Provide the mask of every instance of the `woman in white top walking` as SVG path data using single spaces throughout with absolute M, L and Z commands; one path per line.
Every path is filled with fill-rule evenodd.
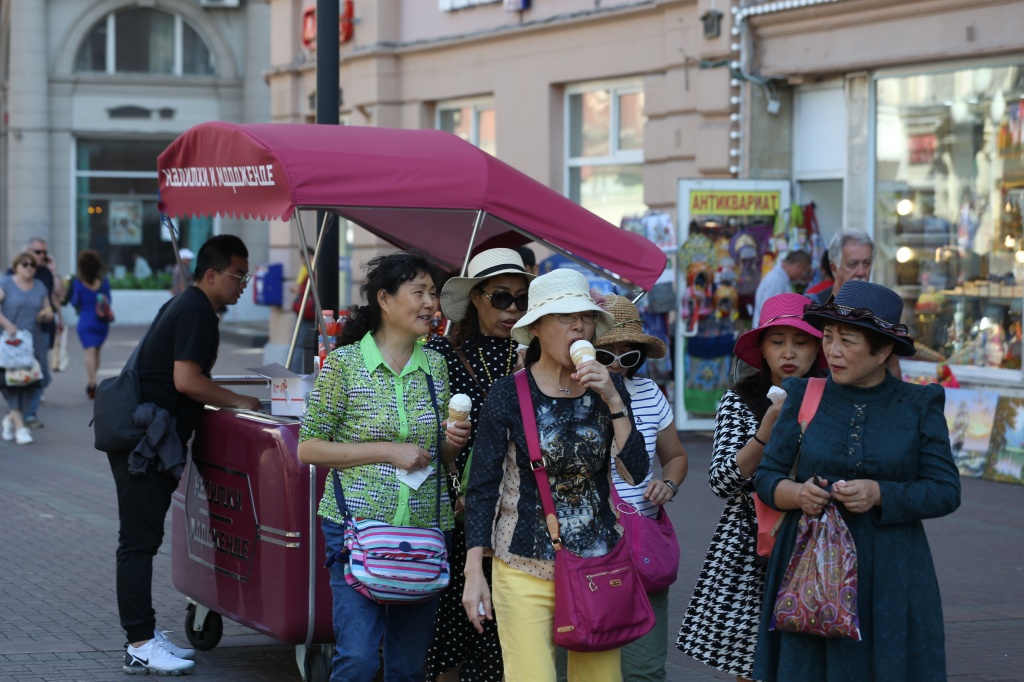
M 638 310 L 626 297 L 608 294 L 602 307 L 613 314 L 615 321 L 612 329 L 595 341 L 596 359 L 613 373 L 622 376 L 631 398 L 631 413 L 637 429 L 643 437 L 652 466 L 645 479 L 634 486 L 627 483 L 613 466 L 612 479 L 619 497 L 649 518 L 657 518 L 660 506 L 672 500 L 687 474 L 688 460 L 675 426 L 673 412 L 659 386 L 653 380 L 635 376 L 648 357 L 656 359 L 666 356 L 666 346 L 660 339 L 643 333 L 642 321 Z M 664 668 L 667 654 L 668 588 L 659 593 L 649 595 L 656 618 L 656 625 L 650 633 L 623 648 L 621 656 L 623 682 L 662 681 L 666 678 Z M 661 478 L 653 476 L 653 461 L 656 455 L 661 465 Z

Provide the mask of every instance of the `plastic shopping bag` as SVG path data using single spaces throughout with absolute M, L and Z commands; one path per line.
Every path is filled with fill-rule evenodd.
M 68 348 L 68 327 L 64 326 L 56 336 L 54 345 L 50 352 L 50 367 L 53 372 L 59 372 L 67 370 L 70 362 Z
M 850 531 L 833 503 L 829 502 L 820 517 L 801 516 L 795 545 L 776 598 L 771 629 L 835 638 L 844 637 L 857 641 L 861 639 L 857 609 L 857 561 L 856 548 Z

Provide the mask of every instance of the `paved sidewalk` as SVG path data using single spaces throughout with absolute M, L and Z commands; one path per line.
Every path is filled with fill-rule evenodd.
M 86 382 L 80 349 L 72 348 L 72 368 L 56 375 L 39 415 L 47 426 L 33 432 L 36 442 L 28 447 L 0 441 L 0 676 L 0 680 L 127 680 L 119 670 L 124 642 L 116 614 L 113 573 L 117 528 L 113 484 L 104 456 L 92 449 L 91 407 L 84 390 Z M 950 679 L 960 682 L 1007 682 L 1024 678 L 1024 502 L 1024 487 L 964 479 L 963 507 L 954 515 L 927 523 L 944 599 Z M 670 596 L 670 635 L 673 639 L 722 506 L 705 484 L 711 441 L 705 434 L 684 437 L 691 459 L 690 477 L 669 510 L 684 549 L 679 581 Z M 225 636 L 216 650 L 198 653 L 195 677 L 224 680 L 300 680 L 292 648 L 225 620 Z M 182 631 L 185 602 L 170 583 L 170 544 L 166 542 L 155 563 L 154 598 L 161 627 Z M 127 359 L 142 329 L 115 327 L 104 350 L 102 375 L 113 375 Z M 698 682 L 735 679 L 698 664 L 671 647 L 667 675 L 671 682 Z M 223 343 L 215 373 L 236 374 L 261 363 L 261 349 Z

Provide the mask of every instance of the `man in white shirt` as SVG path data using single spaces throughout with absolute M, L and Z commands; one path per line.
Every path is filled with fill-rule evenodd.
M 768 298 L 783 293 L 794 293 L 793 285 L 807 283 L 811 270 L 811 257 L 806 251 L 798 250 L 791 250 L 783 257 L 779 258 L 772 270 L 764 276 L 759 284 L 755 293 L 755 304 L 753 314 L 753 327 L 758 326 L 762 305 Z

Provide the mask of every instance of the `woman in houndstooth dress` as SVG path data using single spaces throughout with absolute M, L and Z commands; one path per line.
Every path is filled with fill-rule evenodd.
M 718 407 L 709 480 L 712 491 L 726 502 L 677 637 L 677 647 L 689 656 L 713 668 L 736 675 L 738 680 L 751 679 L 764 587 L 765 569 L 755 561 L 756 524 L 751 496 L 754 491 L 752 478 L 783 402 L 772 406 L 767 397 L 768 390 L 790 376 L 817 376 L 821 333 L 802 320 L 803 307 L 811 300 L 796 294 L 781 294 L 768 299 L 762 308 L 759 326 L 740 337 L 734 350 L 736 357 L 759 370 L 725 393 Z

